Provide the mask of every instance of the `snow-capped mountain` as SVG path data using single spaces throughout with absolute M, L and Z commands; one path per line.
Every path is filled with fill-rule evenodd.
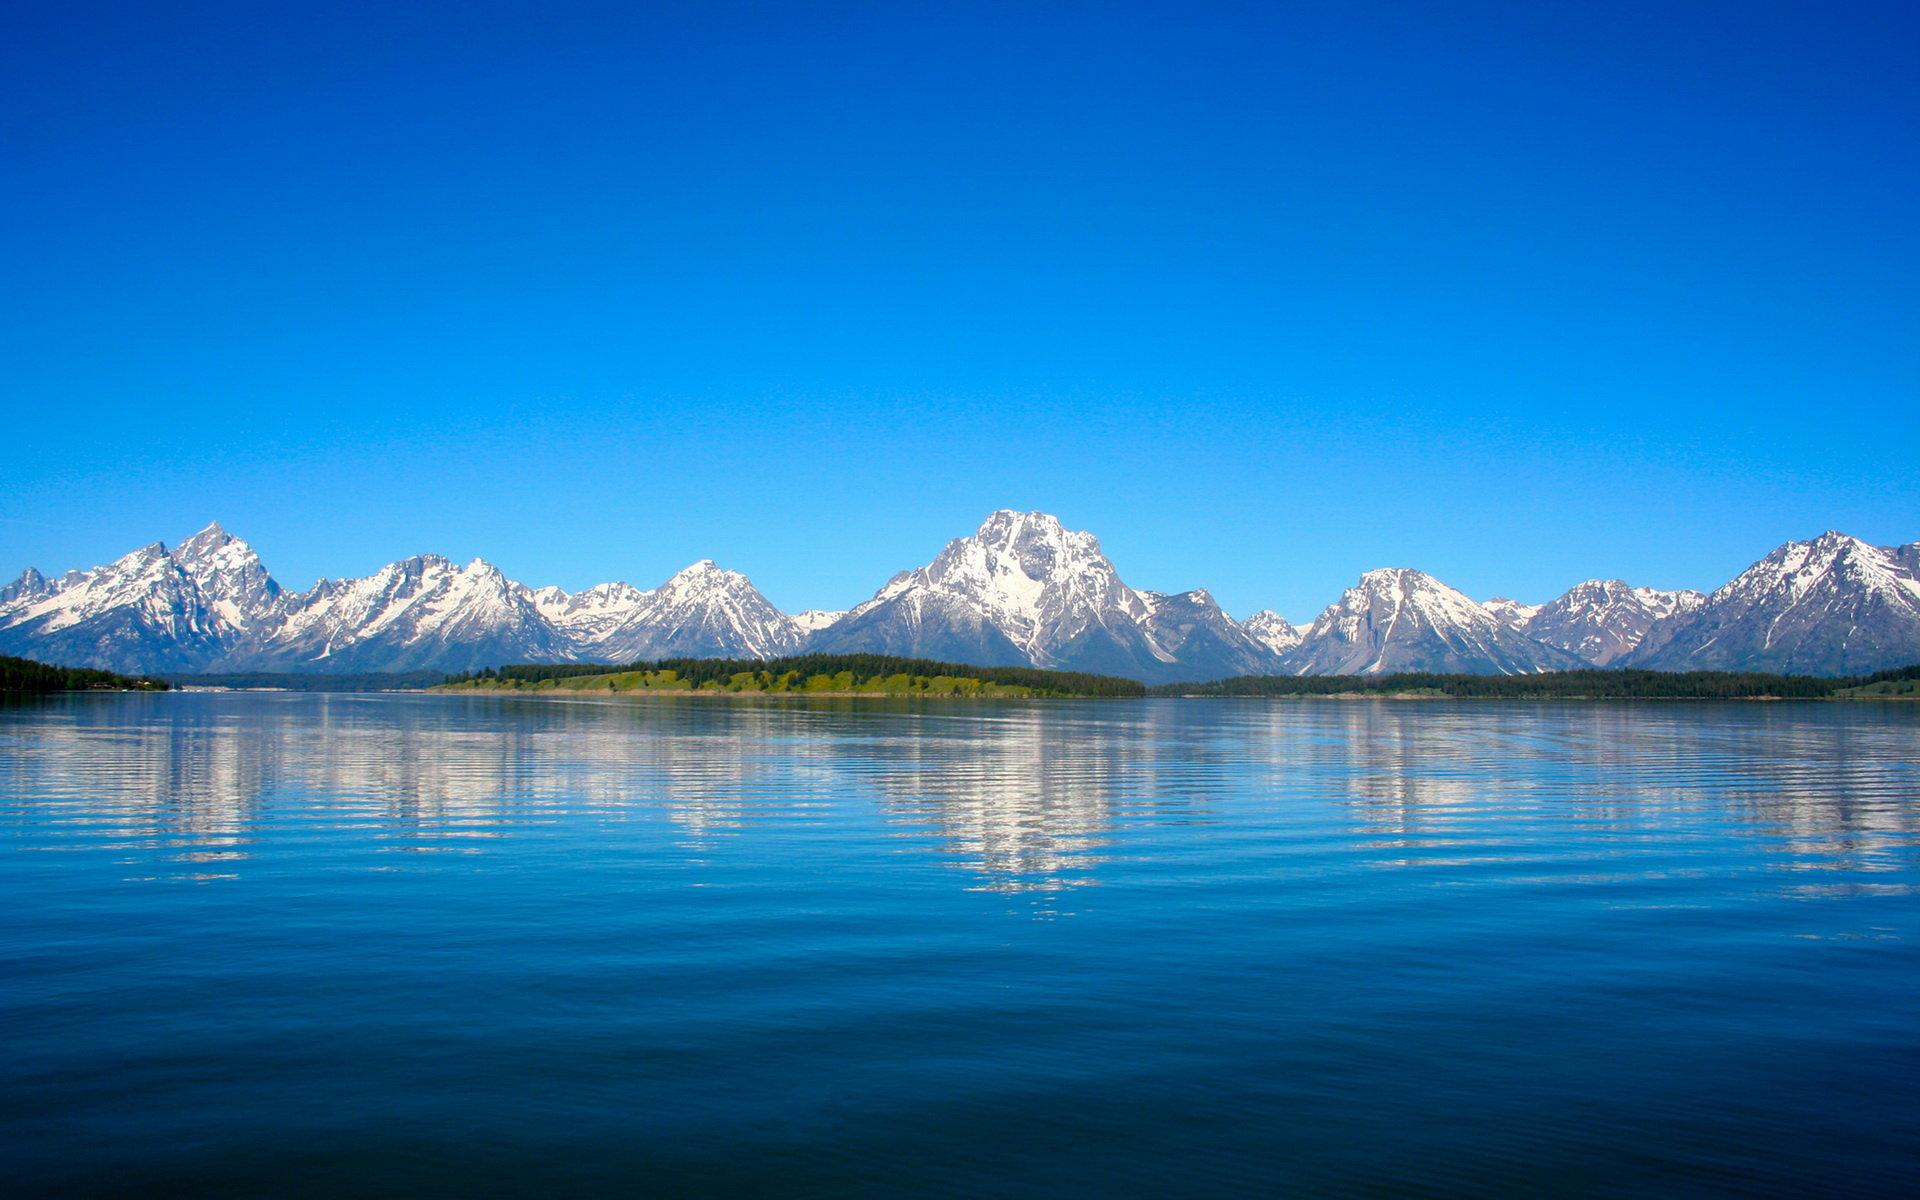
M 1629 585 L 1620 580 L 1590 580 L 1579 584 L 1545 605 L 1539 606 L 1517 627 L 1537 640 L 1573 653 L 1594 666 L 1608 666 L 1637 650 L 1657 623 L 1695 611 L 1705 600 L 1705 595 L 1691 590 L 1671 591 Z
M 188 670 L 201 668 L 235 650 L 278 620 L 284 598 L 252 549 L 214 523 L 171 552 L 157 541 L 102 567 L 70 572 L 54 582 L 29 569 L 0 595 L 0 651 L 34 655 L 54 661 L 129 670 Z
M 5 607 L 19 601 L 32 599 L 44 596 L 52 590 L 52 586 L 38 570 L 28 566 L 14 582 L 0 588 L 0 607 Z
M 218 621 L 241 637 L 275 625 L 285 613 L 284 591 L 271 576 L 250 544 L 229 534 L 215 521 L 173 549 L 171 556 L 198 590 L 203 601 L 211 607 Z
M 953 540 L 929 565 L 897 575 L 872 598 L 814 636 L 810 649 L 898 654 L 990 665 L 1033 665 L 1170 681 L 1200 679 L 1278 667 L 1273 653 L 1230 619 L 1203 591 L 1174 596 L 1135 591 L 1124 583 L 1092 534 L 1067 530 L 1050 514 L 1003 510 L 991 514 L 973 535 Z
M 1242 628 L 1249 634 L 1264 644 L 1276 654 L 1285 654 L 1301 643 L 1306 627 L 1290 624 L 1279 613 L 1272 610 L 1263 610 L 1254 614 L 1242 622 Z
M 0 652 L 25 655 L 63 663 L 135 669 L 190 669 L 216 658 L 223 648 L 220 631 L 193 583 L 160 543 L 150 544 L 102 567 L 70 573 L 46 589 L 22 589 L 22 595 L 0 611 Z
M 477 558 L 462 566 L 438 555 L 420 555 L 396 562 L 361 580 L 323 581 L 291 602 L 285 621 L 230 665 L 252 669 L 322 670 L 341 673 L 430 669 L 463 670 L 509 662 L 560 661 L 570 657 L 570 648 L 522 587 L 509 580 L 495 565 Z
M 806 628 L 768 602 L 745 575 L 703 560 L 680 571 L 656 589 L 642 590 L 625 583 L 600 584 L 571 595 L 555 587 L 533 593 L 542 610 L 564 635 L 577 656 L 599 661 L 624 662 L 671 657 L 769 658 L 797 652 L 805 640 Z
M 810 609 L 793 615 L 791 619 L 804 633 L 810 635 L 830 626 L 847 615 L 846 610 L 832 610 Z
M 1692 613 L 1681 613 L 1653 628 L 1641 649 L 1624 660 L 1625 664 L 1663 670 L 1736 669 L 1836 675 L 1870 672 L 1920 661 L 1920 543 L 1884 548 L 1831 530 L 1816 539 L 1786 543 L 1710 595 Z
M 1541 605 L 1528 605 L 1506 597 L 1493 597 L 1481 606 L 1502 623 L 1520 630 L 1541 609 Z
M 798 651 L 807 632 L 765 600 L 746 577 L 703 560 L 649 592 L 623 583 L 602 584 L 571 595 L 559 588 L 527 588 L 480 558 L 461 566 L 439 555 L 415 555 L 360 579 L 322 580 L 306 593 L 288 593 L 270 576 L 253 550 L 215 523 L 169 551 L 158 542 L 104 566 L 50 580 L 31 568 L 0 592 L 0 651 L 125 671 L 283 670 L 346 673 L 412 670 L 460 670 L 519 661 L 621 661 L 674 656 L 768 657 Z
M 1091 534 L 1067 530 L 1049 514 L 1002 510 L 919 569 L 900 574 L 850 612 L 780 613 L 745 576 L 703 559 L 650 590 L 615 581 L 577 591 L 525 587 L 480 558 L 461 566 L 437 555 L 416 555 L 360 579 L 322 580 L 306 593 L 283 591 L 251 547 L 214 523 L 172 549 L 155 542 L 108 564 L 50 578 L 31 568 L 0 589 L 0 653 L 129 672 L 458 670 L 521 661 L 623 662 L 668 657 L 771 657 L 803 651 L 868 651 L 994 665 L 1036 665 L 1179 683 L 1252 673 L 1529 672 L 1598 665 L 1853 674 L 1920 661 L 1920 544 L 1882 548 L 1836 532 L 1782 546 L 1708 597 L 1591 579 L 1540 607 L 1499 598 L 1481 605 L 1418 570 L 1372 570 L 1306 628 L 1267 610 L 1237 624 L 1204 589 L 1169 595 L 1126 586 Z
M 1333 605 L 1319 615 L 1298 646 L 1284 657 L 1286 669 L 1297 674 L 1382 674 L 1423 671 L 1486 674 L 1517 674 L 1577 668 L 1587 664 L 1569 652 L 1538 642 L 1506 624 L 1463 593 L 1422 572 L 1403 568 L 1370 570 Z
M 769 603 L 744 574 L 719 567 L 712 560 L 703 560 L 683 569 L 651 592 L 639 593 L 627 588 L 639 601 L 624 618 L 593 641 L 580 643 L 580 648 L 593 658 L 615 663 L 675 657 L 771 658 L 799 652 L 807 634 L 795 621 Z

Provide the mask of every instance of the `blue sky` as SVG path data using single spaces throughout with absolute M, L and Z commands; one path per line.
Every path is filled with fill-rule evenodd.
M 1369 566 L 1417 565 L 1471 592 L 1542 599 L 1594 574 L 1674 587 L 1716 585 L 1780 541 L 1835 527 L 1884 543 L 1920 538 L 1920 85 L 1911 66 L 1920 20 L 1914 5 L 619 6 L 109 7 L 15 6 L 0 33 L 0 406 L 0 571 L 85 565 L 221 518 L 294 587 L 423 551 L 486 556 L 528 583 L 653 582 L 699 556 L 745 570 L 784 608 L 849 605 L 1000 507 L 1043 508 L 1098 534 L 1130 583 L 1164 590 L 1206 585 L 1233 611 L 1310 616 Z

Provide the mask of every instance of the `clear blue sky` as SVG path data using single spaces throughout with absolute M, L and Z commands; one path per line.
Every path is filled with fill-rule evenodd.
M 528 583 L 653 582 L 699 556 L 745 570 L 784 608 L 849 605 L 1000 507 L 1042 508 L 1095 532 L 1136 587 L 1210 587 L 1238 616 L 1267 605 L 1304 619 L 1370 566 L 1417 565 L 1475 594 L 1543 599 L 1592 574 L 1669 586 L 1717 584 L 1780 541 L 1835 527 L 1884 543 L 1920 539 L 1920 13 L 1913 4 L 1532 4 L 1505 5 L 511 6 L 11 6 L 0 30 L 0 473 L 0 572 L 90 564 L 221 518 L 291 587 L 424 551 L 486 556 Z

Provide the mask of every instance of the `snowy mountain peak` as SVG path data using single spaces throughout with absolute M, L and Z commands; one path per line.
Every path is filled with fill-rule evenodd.
M 823 610 L 816 609 L 803 611 L 793 615 L 792 620 L 801 630 L 809 634 L 816 633 L 831 626 L 847 615 L 846 610 Z
M 1043 657 L 1048 619 L 1068 611 L 1116 605 L 1138 608 L 1137 601 L 1123 584 L 1092 534 L 1066 530 L 1058 519 L 1047 513 L 1000 510 L 990 515 L 973 536 L 952 541 L 933 562 L 914 575 L 920 584 L 978 604 L 1018 645 Z
M 1008 543 L 1030 536 L 1051 539 L 1075 536 L 1091 539 L 1092 535 L 1087 533 L 1075 534 L 1067 530 L 1056 516 L 1044 512 L 1001 509 L 990 514 L 976 530 L 974 537 L 982 541 L 999 541 Z
M 1165 597 L 1128 588 L 1091 533 L 1070 530 L 1049 513 L 1000 510 L 990 514 L 972 535 L 952 540 L 927 566 L 897 575 L 875 595 L 814 637 L 818 650 L 907 654 L 986 664 L 1032 664 L 1169 680 L 1202 678 L 1276 666 L 1271 651 L 1233 623 L 1204 592 Z
M 1538 642 L 1506 624 L 1458 590 L 1425 573 L 1407 567 L 1369 570 L 1317 619 L 1287 660 L 1288 667 L 1299 674 L 1379 674 L 1406 671 L 1427 671 L 1512 674 L 1571 668 L 1583 664 L 1571 654 Z
M 202 603 L 210 609 L 216 620 L 242 636 L 255 628 L 278 620 L 284 608 L 283 590 L 266 569 L 258 555 L 248 543 L 230 534 L 216 520 L 177 546 L 170 555 L 192 581 Z
M 177 559 L 186 560 L 210 555 L 235 540 L 217 519 L 179 544 L 173 552 Z
M 246 633 L 255 600 L 265 605 L 278 597 L 278 589 L 262 570 L 249 571 L 245 556 L 222 559 L 209 539 L 194 546 L 207 554 L 181 562 L 160 542 L 152 542 L 104 566 L 66 573 L 57 583 L 48 583 L 36 573 L 22 576 L 0 602 L 0 648 L 67 663 L 117 666 L 139 655 L 138 667 L 180 668 L 209 662 Z
M 43 597 L 52 590 L 52 584 L 34 567 L 26 567 L 14 582 L 0 589 L 0 607 L 19 601 Z
M 748 582 L 747 577 L 742 573 L 722 568 L 713 559 L 702 559 L 683 568 L 670 577 L 662 587 L 667 588 L 696 586 L 705 587 L 729 587 Z
M 1874 549 L 1868 542 L 1839 531 L 1830 529 L 1822 533 L 1806 544 L 1817 554 L 1835 553 L 1847 550 Z
M 1520 628 L 1540 610 L 1540 605 L 1529 605 L 1507 597 L 1494 597 L 1485 602 L 1483 607 L 1498 620 L 1511 627 Z
M 1303 631 L 1289 622 L 1280 614 L 1272 610 L 1263 610 L 1254 614 L 1242 622 L 1242 628 L 1277 654 L 1285 654 L 1299 644 L 1303 636 Z
M 768 602 L 745 574 L 724 568 L 710 559 L 702 559 L 680 570 L 654 590 L 645 593 L 623 584 L 605 594 L 602 601 L 616 618 L 605 622 L 586 642 L 592 654 L 613 662 L 676 657 L 725 657 L 770 658 L 799 651 L 807 632 Z

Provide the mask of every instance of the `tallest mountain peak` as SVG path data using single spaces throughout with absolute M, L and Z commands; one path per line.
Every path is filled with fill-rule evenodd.
M 1001 509 L 993 512 L 980 525 L 974 536 L 987 539 L 1029 533 L 1060 537 L 1068 532 L 1058 517 L 1045 512 Z
M 240 540 L 233 537 L 217 519 L 178 545 L 173 552 L 175 558 L 184 561 L 206 556 Z
M 1270 650 L 1227 618 L 1203 591 L 1171 597 L 1128 588 L 1091 533 L 1068 530 L 1053 514 L 1004 509 L 991 513 L 974 534 L 951 541 L 928 565 L 897 575 L 871 599 L 822 631 L 812 644 L 818 651 L 896 654 L 990 665 L 1028 665 L 1090 671 L 1161 681 L 1226 675 L 1279 666 Z

